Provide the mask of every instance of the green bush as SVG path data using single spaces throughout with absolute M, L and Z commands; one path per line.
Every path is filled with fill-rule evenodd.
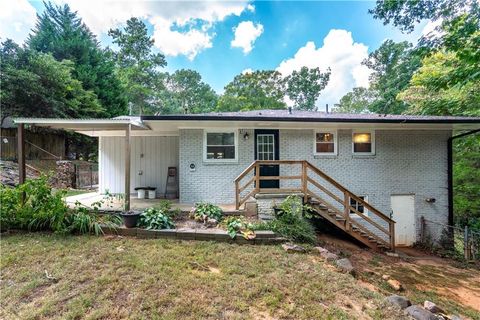
M 190 213 L 191 218 L 195 219 L 196 221 L 205 222 L 209 219 L 214 219 L 217 221 L 221 221 L 223 218 L 223 213 L 220 207 L 210 203 L 202 202 L 204 203 L 197 203 L 193 209 Z
M 97 203 L 94 207 L 93 212 L 77 203 L 75 209 L 69 209 L 64 200 L 65 191 L 54 191 L 48 184 L 48 177 L 43 175 L 36 179 L 29 179 L 25 183 L 14 188 L 0 187 L 0 221 L 2 230 L 15 229 L 20 229 L 32 231 L 38 231 L 42 230 L 63 233 L 93 233 L 98 234 L 103 233 L 102 229 L 102 225 L 106 225 L 110 227 L 116 227 L 119 218 L 106 215 L 103 216 L 98 213 L 98 209 L 101 203 Z
M 69 211 L 63 199 L 65 192 L 61 191 L 53 192 L 51 187 L 48 185 L 46 176 L 39 177 L 41 178 L 28 180 L 25 183 L 14 188 L 8 188 L 2 187 L 1 192 L 1 199 L 2 203 L 0 211 L 2 218 L 2 222 L 7 223 L 1 227 L 5 229 L 15 228 L 31 230 L 50 230 L 59 232 L 65 230 L 65 217 Z
M 160 229 L 171 229 L 175 228 L 175 225 L 168 213 L 169 211 L 164 212 L 159 209 L 153 208 L 149 208 L 141 213 L 139 221 L 139 226 L 150 230 L 151 229 L 159 230 Z
M 174 218 L 182 211 L 178 208 L 174 209 L 172 209 L 172 202 L 168 200 L 161 200 L 154 208 L 159 210 L 159 211 L 173 219 Z
M 252 225 L 252 230 L 270 230 L 292 241 L 306 243 L 316 243 L 316 234 L 315 229 L 311 223 L 306 219 L 311 217 L 309 213 L 310 207 L 306 205 L 303 205 L 301 199 L 296 196 L 288 196 L 279 207 L 279 211 L 275 218 L 271 221 L 259 223 Z
M 227 232 L 232 239 L 236 238 L 237 233 L 239 233 L 246 239 L 254 239 L 255 237 L 255 233 L 252 229 L 252 228 L 251 224 L 246 221 L 243 217 L 242 217 L 231 216 L 226 218 L 223 222 L 223 224 L 226 228 Z
M 69 233 L 90 234 L 94 233 L 96 235 L 104 234 L 103 227 L 114 229 L 122 224 L 122 220 L 118 215 L 100 214 L 99 211 L 100 203 L 92 204 L 93 208 L 93 212 L 90 208 L 82 207 L 77 201 L 75 210 L 71 210 L 66 217 L 67 223 L 66 222 L 67 227 L 65 231 Z

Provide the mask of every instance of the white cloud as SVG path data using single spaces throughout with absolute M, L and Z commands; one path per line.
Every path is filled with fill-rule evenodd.
M 245 74 L 253 73 L 253 70 L 251 68 L 247 68 L 245 69 L 240 73 Z
M 248 54 L 253 48 L 253 45 L 257 38 L 262 34 L 264 29 L 262 24 L 255 24 L 251 21 L 242 21 L 237 27 L 233 28 L 234 34 L 234 38 L 231 42 L 231 46 L 234 47 L 242 48 L 244 54 Z
M 354 87 L 368 87 L 368 78 L 371 72 L 367 67 L 361 64 L 364 59 L 368 57 L 368 47 L 361 43 L 355 43 L 350 32 L 343 30 L 332 29 L 324 39 L 322 47 L 316 48 L 314 41 L 307 42 L 305 46 L 300 48 L 292 58 L 282 61 L 277 69 L 285 76 L 290 74 L 294 70 L 298 70 L 304 66 L 311 68 L 319 67 L 321 71 L 326 71 L 329 67 L 331 70 L 330 80 L 326 88 L 322 91 L 317 103 L 321 111 L 327 103 L 331 106 L 339 102 L 340 98 Z
M 435 38 L 443 35 L 444 33 L 440 28 L 441 25 L 443 21 L 443 19 L 437 19 L 439 20 L 431 21 L 433 20 L 428 20 L 428 21 L 421 31 L 421 36 L 426 37 L 431 37 Z
M 22 43 L 27 37 L 33 27 L 34 27 L 36 19 L 36 9 L 26 0 L 0 0 L 0 36 L 2 41 L 6 40 L 7 37 L 18 43 Z
M 144 1 L 140 0 L 120 1 L 90 0 L 56 0 L 59 2 L 68 3 L 72 9 L 77 11 L 88 27 L 98 35 L 106 32 L 111 28 L 119 26 L 131 17 L 139 17 L 152 23 L 154 30 L 153 36 L 156 45 L 164 54 L 172 56 L 185 55 L 192 60 L 197 54 L 206 49 L 212 47 L 212 40 L 215 35 L 212 30 L 215 23 L 223 21 L 226 17 L 234 15 L 238 16 L 246 10 L 251 10 L 255 8 L 247 1 L 207 1 L 203 2 L 197 1 Z

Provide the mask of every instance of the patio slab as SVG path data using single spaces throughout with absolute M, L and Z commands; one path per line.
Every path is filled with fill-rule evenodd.
M 107 198 L 102 194 L 94 192 L 71 196 L 65 198 L 67 205 L 72 208 L 74 207 L 76 202 L 80 202 L 82 206 L 92 208 L 92 204 L 99 201 L 103 202 L 99 209 L 107 211 L 123 211 L 123 202 L 121 198 L 115 196 Z M 167 200 L 171 201 L 173 209 L 179 209 L 183 212 L 189 212 L 194 207 L 194 203 L 179 203 L 177 199 L 162 199 L 158 198 L 154 199 L 139 199 L 134 196 L 136 195 L 131 195 L 131 210 L 143 210 L 158 205 L 163 200 Z M 226 213 L 235 212 L 235 204 L 219 204 L 218 206 Z

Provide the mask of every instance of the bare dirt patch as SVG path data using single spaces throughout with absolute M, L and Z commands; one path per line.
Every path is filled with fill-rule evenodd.
M 451 313 L 461 314 L 474 319 L 480 319 L 480 270 L 475 266 L 465 266 L 456 261 L 433 256 L 414 248 L 402 248 L 398 250 L 400 257 L 391 257 L 365 249 L 351 242 L 328 235 L 323 235 L 319 237 L 325 244 L 326 248 L 338 254 L 348 256 L 359 274 L 358 281 L 359 285 L 373 291 L 381 292 L 385 294 L 398 293 L 386 284 L 387 277 L 381 278 L 385 275 L 390 279 L 398 280 L 404 288 L 404 292 L 399 293 L 407 296 L 415 303 L 423 304 L 423 300 L 432 300 Z

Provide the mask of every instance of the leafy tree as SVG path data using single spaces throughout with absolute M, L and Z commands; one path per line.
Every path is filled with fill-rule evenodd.
M 384 24 L 393 23 L 393 25 L 400 28 L 400 30 L 409 32 L 413 31 L 416 24 L 425 19 L 431 20 L 448 19 L 463 13 L 471 7 L 473 1 L 465 0 L 377 0 L 375 8 L 370 10 L 369 13 L 373 14 L 374 18 L 377 19 L 383 20 Z
M 224 94 L 220 97 L 216 111 L 241 111 L 250 110 L 273 109 L 283 109 L 287 106 L 283 100 L 285 95 L 286 87 L 285 81 L 280 72 L 269 70 L 261 70 L 237 75 L 225 88 Z
M 86 90 L 91 90 L 98 98 L 106 112 L 95 116 L 117 116 L 126 112 L 126 102 L 122 94 L 123 91 L 119 80 L 115 74 L 115 65 L 110 51 L 101 49 L 95 37 L 78 16 L 76 12 L 72 12 L 68 5 L 58 6 L 44 2 L 45 10 L 41 15 L 37 15 L 37 21 L 36 26 L 26 43 L 30 49 L 45 53 L 50 53 L 57 61 L 68 60 L 72 61 L 72 74 L 74 78 L 80 81 Z
M 202 81 L 201 76 L 199 73 L 193 70 L 182 69 L 175 71 L 172 75 L 167 75 L 166 84 L 166 93 L 167 99 L 164 99 L 164 111 L 167 111 L 175 113 L 197 113 L 210 112 L 214 110 L 217 104 L 218 96 L 209 85 Z
M 46 54 L 27 49 L 21 48 L 11 40 L 6 40 L 0 47 L 0 64 L 2 89 L 0 93 L 0 99 L 2 103 L 2 118 L 9 116 L 36 117 L 92 117 L 104 112 L 95 94 L 91 91 L 84 89 L 81 82 L 73 77 L 74 64 L 68 60 L 58 61 L 50 54 Z
M 287 84 L 286 94 L 294 103 L 296 108 L 302 110 L 315 110 L 315 103 L 319 96 L 321 91 L 326 87 L 330 78 L 330 68 L 324 73 L 320 72 L 319 68 L 310 69 L 304 66 L 298 71 L 294 70 L 291 75 L 287 76 L 285 80 Z
M 375 101 L 375 97 L 372 91 L 366 88 L 362 87 L 356 87 L 350 92 L 349 92 L 342 97 L 339 104 L 335 107 L 334 112 L 352 113 L 363 113 L 368 112 L 371 104 Z
M 450 24 L 443 26 L 445 34 L 444 38 L 445 48 L 423 59 L 422 66 L 412 78 L 409 87 L 400 94 L 399 98 L 409 103 L 411 106 L 409 111 L 413 113 L 445 115 L 480 115 L 480 71 L 480 25 L 480 11 L 477 7 L 477 15 L 464 14 L 452 20 Z
M 386 40 L 378 49 L 368 55 L 370 56 L 362 63 L 370 68 L 373 72 L 370 77 L 370 88 L 373 92 L 376 98 L 369 106 L 370 112 L 389 114 L 400 114 L 406 110 L 407 104 L 403 101 L 397 100 L 397 96 L 400 91 L 407 87 L 413 74 L 419 67 L 421 63 L 421 56 L 413 49 L 411 44 L 407 42 L 396 43 L 391 40 Z
M 113 43 L 119 46 L 119 51 L 115 53 L 118 70 L 118 74 L 124 86 L 125 94 L 128 101 L 132 103 L 138 109 L 140 114 L 151 113 L 158 111 L 158 87 L 163 77 L 158 68 L 166 66 L 165 55 L 151 52 L 155 41 L 148 36 L 146 25 L 140 19 L 133 17 L 127 21 L 124 29 L 111 29 L 108 33 L 113 39 Z
M 438 52 L 423 60 L 423 65 L 413 77 L 410 82 L 410 86 L 398 95 L 399 99 L 411 105 L 407 111 L 414 114 L 437 115 L 480 115 L 480 81 L 476 80 L 466 81 L 457 77 L 459 72 L 468 78 L 467 74 L 461 73 L 461 69 L 465 71 L 465 63 L 454 53 Z
M 476 228 L 480 231 L 480 197 L 478 196 L 480 193 L 480 136 L 477 132 L 476 136 L 470 136 L 455 140 L 454 147 L 454 158 L 453 175 L 454 179 L 453 183 L 454 189 L 454 207 L 456 215 L 456 223 L 463 225 L 469 225 Z

